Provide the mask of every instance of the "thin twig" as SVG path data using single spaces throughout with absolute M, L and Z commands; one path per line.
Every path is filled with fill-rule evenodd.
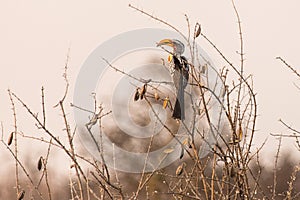
M 281 57 L 277 57 L 275 58 L 281 61 L 295 74 L 299 77 L 300 77 L 300 74 L 295 70 L 297 69 L 295 69 L 290 65 L 282 58 Z
M 275 158 L 274 168 L 273 171 L 274 171 L 273 178 L 273 184 L 272 199 L 275 199 L 276 195 L 277 179 L 277 175 L 278 165 L 279 155 L 282 144 L 282 137 L 279 137 L 279 141 L 277 150 Z
M 180 34 L 188 43 L 188 38 L 178 29 L 174 26 L 163 20 L 148 13 L 130 4 L 129 3 L 129 7 L 149 17 L 169 27 Z
M 14 133 L 11 133 L 15 135 L 14 140 L 14 148 L 15 164 L 15 168 L 16 186 L 16 194 L 18 195 L 20 192 L 20 187 L 19 174 L 18 157 L 18 144 L 17 135 L 18 131 L 17 126 L 17 121 L 16 110 L 14 101 L 12 97 L 12 94 L 9 88 L 8 91 L 8 92 L 10 100 L 12 107 L 13 116 L 14 122 Z

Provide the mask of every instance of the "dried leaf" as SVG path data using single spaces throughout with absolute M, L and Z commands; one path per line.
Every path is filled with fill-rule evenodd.
M 23 190 L 18 194 L 17 198 L 18 200 L 22 200 L 24 198 L 25 194 L 25 190 Z
M 39 171 L 42 169 L 43 159 L 43 157 L 41 156 L 38 161 L 38 163 L 37 167 Z
M 137 88 L 134 96 L 134 101 L 137 101 L 138 100 L 140 96 L 140 91 L 139 93 L 140 88 Z
M 168 154 L 173 152 L 175 150 L 171 148 L 168 149 L 166 149 L 165 148 L 164 153 Z
M 9 134 L 8 143 L 7 141 L 8 146 L 12 144 L 12 143 L 14 132 L 11 132 L 10 136 Z
M 196 32 L 195 30 L 195 34 L 194 38 L 197 38 L 201 33 L 201 25 L 198 23 L 196 23 L 195 28 Z
M 166 107 L 167 107 L 169 102 L 169 98 L 167 97 L 166 97 L 163 102 L 163 108 L 166 109 Z

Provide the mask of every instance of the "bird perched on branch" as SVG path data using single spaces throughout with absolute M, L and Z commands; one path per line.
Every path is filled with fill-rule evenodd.
M 188 82 L 189 76 L 189 66 L 187 60 L 182 54 L 184 53 L 185 47 L 183 43 L 178 40 L 174 39 L 163 39 L 156 45 L 158 46 L 162 46 L 164 45 L 172 47 L 173 51 L 170 55 L 169 54 L 168 61 L 173 64 L 172 65 L 171 69 L 172 69 L 171 73 L 176 90 L 176 95 L 177 95 L 175 104 L 172 116 L 175 119 L 184 120 L 185 118 L 184 103 L 184 90 L 186 87 Z

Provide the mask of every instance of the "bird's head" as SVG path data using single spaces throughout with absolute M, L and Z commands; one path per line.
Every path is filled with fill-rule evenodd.
M 164 39 L 160 41 L 157 45 L 158 46 L 162 46 L 164 45 L 169 46 L 173 48 L 173 54 L 176 56 L 181 56 L 183 53 L 185 49 L 185 47 L 183 43 L 176 39 Z

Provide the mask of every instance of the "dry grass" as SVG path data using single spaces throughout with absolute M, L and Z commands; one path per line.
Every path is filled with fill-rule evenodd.
M 10 191 L 7 193 L 1 192 L 0 199 L 101 199 L 284 199 L 299 199 L 299 164 L 293 164 L 286 155 L 282 157 L 286 159 L 280 162 L 280 150 L 284 137 L 294 137 L 298 145 L 299 132 L 283 122 L 293 133 L 285 135 L 273 135 L 279 138 L 278 148 L 275 155 L 274 171 L 267 171 L 260 163 L 260 150 L 265 146 L 255 149 L 253 147 L 253 139 L 256 133 L 257 109 L 257 101 L 251 75 L 244 74 L 244 53 L 242 29 L 238 12 L 232 0 L 238 24 L 240 46 L 239 53 L 240 61 L 239 65 L 234 65 L 225 55 L 202 31 L 199 22 L 192 28 L 187 16 L 188 35 L 184 34 L 174 26 L 165 21 L 131 5 L 131 8 L 163 24 L 177 32 L 185 38 L 191 53 L 192 62 L 190 62 L 190 85 L 197 93 L 200 100 L 199 111 L 194 113 L 194 120 L 199 115 L 210 128 L 210 136 L 215 136 L 211 139 L 207 136 L 207 132 L 195 128 L 195 132 L 186 134 L 189 139 L 184 141 L 179 140 L 174 127 L 161 121 L 158 115 L 154 113 L 157 119 L 169 133 L 169 137 L 174 138 L 182 144 L 182 157 L 167 167 L 148 173 L 133 174 L 115 171 L 109 168 L 103 159 L 99 161 L 90 156 L 81 154 L 76 142 L 76 127 L 71 127 L 66 110 L 70 108 L 66 101 L 69 85 L 67 74 L 69 55 L 66 62 L 64 75 L 65 83 L 65 92 L 54 109 L 58 109 L 64 125 L 62 133 L 53 133 L 47 123 L 44 88 L 41 89 L 41 117 L 34 111 L 16 94 L 9 89 L 8 93 L 11 102 L 14 127 L 10 134 L 6 134 L 2 125 L 2 136 L 1 141 L 10 153 L 15 163 L 15 177 L 9 177 L 5 185 L 2 181 L 2 191 Z M 220 82 L 216 83 L 222 87 L 221 91 L 211 89 L 205 82 L 202 75 L 206 73 L 202 65 L 196 65 L 198 58 L 195 42 L 199 39 L 205 40 L 217 51 L 227 67 L 216 72 Z M 64 154 L 72 164 L 69 169 L 71 176 L 61 177 L 60 184 L 50 177 L 57 169 L 49 169 L 49 165 L 52 149 L 56 149 L 60 154 Z M 19 144 L 19 140 L 37 141 L 43 144 L 46 153 L 41 155 L 31 166 L 26 165 Z M 35 122 L 34 127 L 44 135 L 25 135 L 19 127 L 16 104 L 21 105 L 25 111 Z M 158 98 L 158 93 L 146 88 L 154 88 L 153 83 L 131 77 L 141 82 L 143 100 L 151 109 L 153 101 L 161 100 L 162 105 L 168 106 L 168 102 Z M 103 118 L 109 116 L 112 112 L 104 113 L 100 102 L 95 101 L 94 117 L 87 126 L 88 132 L 94 125 L 99 124 L 101 130 Z M 212 121 L 210 106 L 213 100 L 220 109 L 220 116 L 217 124 Z M 148 154 L 155 146 L 156 137 L 152 137 L 148 142 L 145 149 Z M 199 156 L 199 151 L 204 145 L 210 153 L 203 158 Z M 299 77 L 298 73 L 280 57 L 279 59 L 289 68 Z M 131 76 L 108 63 L 112 68 L 126 76 Z M 84 109 L 77 105 L 70 105 L 75 109 Z M 95 141 L 98 147 L 103 146 L 100 142 Z M 99 148 L 100 155 L 104 150 Z M 198 140 L 202 140 L 201 147 Z M 235 80 L 229 80 L 229 76 Z M 227 126 L 222 128 L 221 124 Z

